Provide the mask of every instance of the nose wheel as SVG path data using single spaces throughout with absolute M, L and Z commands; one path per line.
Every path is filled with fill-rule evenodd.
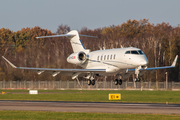
M 91 80 L 88 80 L 88 85 L 91 85 Z
M 135 82 L 140 82 L 140 78 L 138 76 L 136 79 L 135 77 Z
M 119 82 L 119 85 L 122 85 L 122 80 L 120 78 Z

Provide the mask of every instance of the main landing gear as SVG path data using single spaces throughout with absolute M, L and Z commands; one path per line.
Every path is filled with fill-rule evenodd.
M 89 79 L 88 81 L 88 85 L 95 85 L 95 80 L 94 79 L 92 80 Z
M 120 75 L 118 75 L 118 79 L 115 79 L 114 81 L 115 85 L 122 85 L 122 78 L 121 80 L 122 76 Z
M 122 85 L 122 80 L 121 79 L 117 80 L 119 79 L 115 79 L 114 83 L 115 81 L 115 85 Z
M 94 74 L 92 73 L 90 74 L 84 78 L 88 80 L 88 85 L 95 85 L 95 83 Z

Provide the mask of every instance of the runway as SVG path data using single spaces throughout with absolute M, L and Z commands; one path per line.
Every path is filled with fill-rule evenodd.
M 147 103 L 149 104 L 139 103 L 116 103 L 110 102 L 112 103 L 108 103 L 102 102 L 104 103 L 98 102 L 77 102 L 53 101 L 45 101 L 47 102 L 41 101 L 7 101 L 1 100 L 0 103 L 0 110 L 16 110 L 35 111 L 48 111 L 67 112 L 81 112 L 100 113 L 128 113 L 141 114 L 139 113 L 146 114 L 180 114 L 180 104 L 168 104 L 170 105 L 162 104 L 155 104 Z

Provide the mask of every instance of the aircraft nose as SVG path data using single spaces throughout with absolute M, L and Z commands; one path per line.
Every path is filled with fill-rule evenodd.
M 148 61 L 146 60 L 141 60 L 140 63 L 142 65 L 147 65 L 148 63 Z

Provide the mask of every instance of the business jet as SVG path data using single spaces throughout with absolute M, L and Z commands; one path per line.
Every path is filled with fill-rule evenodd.
M 90 49 L 85 49 L 85 48 L 82 43 L 79 36 L 89 37 L 93 37 L 96 38 L 95 36 L 91 36 L 78 34 L 77 30 L 73 30 L 65 34 L 60 35 L 44 36 L 36 37 L 37 39 L 42 38 L 60 37 L 64 37 L 64 36 L 70 39 L 70 42 L 74 52 L 67 58 L 67 62 L 78 65 L 79 66 L 83 68 L 81 69 L 67 69 L 47 68 L 43 68 L 21 67 L 17 67 L 9 61 L 3 56 L 2 56 L 4 60 L 10 64 L 13 68 L 20 69 L 24 69 L 31 70 L 37 72 L 39 75 L 46 72 L 47 73 L 51 73 L 53 77 L 54 77 L 59 74 L 68 75 L 72 77 L 72 79 L 76 79 L 79 83 L 78 77 L 84 77 L 87 81 L 88 79 L 88 85 L 95 85 L 95 76 L 107 76 L 116 75 L 117 77 L 114 81 L 115 85 L 121 85 L 122 83 L 122 79 L 124 79 L 128 78 L 131 74 L 135 74 L 136 75 L 135 79 L 136 83 L 140 81 L 139 74 L 141 75 L 145 73 L 146 71 L 153 70 L 170 68 L 174 68 L 176 64 L 178 58 L 177 54 L 171 66 L 156 67 L 152 68 L 147 68 L 148 61 L 146 56 L 141 49 L 133 47 L 111 49 L 92 51 L 88 50 Z

